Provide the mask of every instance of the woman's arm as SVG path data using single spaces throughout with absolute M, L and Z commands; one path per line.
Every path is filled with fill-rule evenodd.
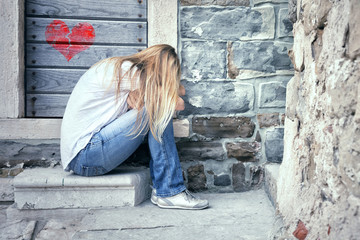
M 186 91 L 185 90 L 184 86 L 180 84 L 178 92 L 179 97 L 180 96 L 184 96 Z
M 185 105 L 184 101 L 181 97 L 178 97 L 175 109 L 177 111 L 181 111 L 185 109 Z M 184 96 L 186 91 L 185 90 L 184 86 L 180 84 L 179 88 L 178 93 L 179 96 Z
M 178 98 L 176 104 L 175 110 L 177 111 L 181 111 L 185 109 L 185 104 L 183 99 L 179 97 Z

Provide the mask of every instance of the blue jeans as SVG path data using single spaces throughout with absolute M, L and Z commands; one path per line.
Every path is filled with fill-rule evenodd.
M 132 131 L 136 121 L 138 110 L 130 110 L 102 128 L 99 132 L 95 133 L 85 148 L 80 151 L 74 159 L 70 162 L 69 167 L 75 174 L 85 176 L 93 176 L 102 175 L 110 171 L 115 168 L 131 156 L 147 136 L 151 155 L 150 166 L 150 170 L 153 186 L 157 191 L 157 195 L 163 197 L 167 197 L 175 195 L 185 190 L 186 188 L 183 181 L 182 171 L 175 143 L 173 129 L 173 124 L 171 120 L 163 134 L 161 143 L 157 141 L 150 132 L 143 132 L 137 136 L 128 134 Z

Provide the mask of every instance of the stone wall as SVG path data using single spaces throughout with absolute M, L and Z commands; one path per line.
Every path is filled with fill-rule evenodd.
M 178 114 L 180 118 L 188 119 L 190 123 L 190 137 L 179 139 L 178 145 L 179 153 L 188 187 L 194 191 L 204 190 L 225 192 L 250 190 L 261 186 L 263 177 L 263 165 L 269 162 L 281 162 L 283 149 L 283 130 L 286 90 L 287 83 L 293 75 L 293 68 L 287 52 L 292 46 L 292 24 L 288 18 L 288 0 L 181 0 L 179 8 L 179 51 L 182 63 L 182 83 L 187 90 L 185 98 L 186 109 Z
M 294 0 L 290 5 L 290 12 L 291 18 L 294 22 L 294 46 L 292 52 L 292 59 L 295 69 L 295 75 L 288 84 L 286 109 L 284 158 L 280 167 L 278 185 L 277 200 L 279 212 L 283 215 L 289 234 L 296 230 L 295 235 L 300 238 L 300 232 L 307 235 L 306 239 L 360 239 L 360 219 L 359 215 L 360 203 L 360 87 L 360 0 L 345 0 L 341 1 L 331 0 Z

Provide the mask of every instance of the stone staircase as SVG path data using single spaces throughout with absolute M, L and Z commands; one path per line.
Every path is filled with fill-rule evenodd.
M 41 168 L 27 169 L 13 179 L 14 194 L 14 200 L 18 209 L 48 209 L 71 208 L 87 208 L 114 207 L 135 206 L 148 199 L 151 193 L 150 184 L 150 175 L 148 169 L 141 167 L 120 167 L 105 175 L 93 177 L 82 177 L 66 172 L 60 167 L 53 168 Z M 264 188 L 273 206 L 276 207 L 276 201 L 277 181 L 280 164 L 273 163 L 265 165 L 265 181 Z
M 114 207 L 135 206 L 148 199 L 151 192 L 149 170 L 145 168 L 136 168 L 124 167 L 118 168 L 103 176 L 89 177 L 78 176 L 64 171 L 60 166 L 55 168 L 43 168 L 27 169 L 14 178 L 14 199 L 18 209 L 46 209 L 69 208 L 86 208 L 109 207 Z
M 205 211 L 178 211 L 170 209 L 163 209 L 156 207 L 147 200 L 151 194 L 149 170 L 145 168 L 121 167 L 104 176 L 92 177 L 83 177 L 62 171 L 62 167 L 27 169 L 15 177 L 13 183 L 14 187 L 15 203 L 0 210 L 0 231 L 5 238 L 21 236 L 25 239 L 30 239 L 32 235 L 39 239 L 49 239 L 53 236 L 64 239 L 157 239 L 161 236 L 175 239 L 195 239 L 201 238 L 218 239 L 266 240 L 284 239 L 295 239 L 288 235 L 284 238 L 284 231 L 282 219 L 277 215 L 275 210 L 277 181 L 278 172 L 280 164 L 266 164 L 265 169 L 265 189 L 261 189 L 238 193 L 198 193 L 197 195 L 210 201 L 210 208 Z M 141 203 L 145 202 L 135 208 L 131 207 Z

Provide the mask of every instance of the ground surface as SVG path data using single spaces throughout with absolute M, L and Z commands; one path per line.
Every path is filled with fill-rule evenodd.
M 197 194 L 203 198 L 207 198 L 211 204 L 208 209 L 196 211 L 186 210 L 173 210 L 161 209 L 153 205 L 149 200 L 135 207 L 91 209 L 67 209 L 45 210 L 17 210 L 15 205 L 1 205 L 0 210 L 0 239 L 7 239 L 98 239 L 169 239 L 173 240 L 196 239 L 226 239 L 249 240 L 266 240 L 273 227 L 275 220 L 274 210 L 264 190 L 257 190 L 241 193 L 213 194 Z

